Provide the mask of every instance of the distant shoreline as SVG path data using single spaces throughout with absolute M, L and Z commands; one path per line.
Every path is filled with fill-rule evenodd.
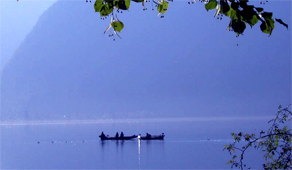
M 190 122 L 211 121 L 229 121 L 240 120 L 244 121 L 249 120 L 269 120 L 273 118 L 272 116 L 263 116 L 265 117 L 259 116 L 251 116 L 249 117 L 200 117 L 180 118 L 156 118 L 136 119 L 105 119 L 85 120 L 64 120 L 36 121 L 25 121 L 21 120 L 9 121 L 2 121 L 0 122 L 0 126 L 16 126 L 37 125 L 62 125 L 81 124 L 91 124 L 112 123 L 133 123 L 162 122 Z

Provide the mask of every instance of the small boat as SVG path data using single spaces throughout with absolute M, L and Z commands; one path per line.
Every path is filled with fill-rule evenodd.
M 165 136 L 163 132 L 161 135 L 151 135 L 147 133 L 146 136 L 141 136 L 139 133 L 138 139 L 143 140 L 164 140 L 164 136 Z
M 115 137 L 111 137 L 103 135 L 101 135 L 99 136 L 101 140 L 131 140 L 138 137 L 137 135 L 127 136 L 120 137 L 122 136 Z

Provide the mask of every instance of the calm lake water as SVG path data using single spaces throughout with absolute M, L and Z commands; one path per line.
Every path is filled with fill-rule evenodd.
M 9 124 L 1 125 L 1 169 L 231 169 L 226 163 L 231 157 L 227 152 L 223 150 L 224 145 L 233 141 L 230 135 L 231 132 L 237 132 L 241 131 L 251 133 L 257 133 L 261 130 L 264 130 L 268 128 L 267 119 L 247 119 L 226 120 L 208 119 L 176 119 L 141 120 L 105 121 L 75 122 L 70 124 L 34 123 L 27 123 L 15 125 Z M 100 141 L 98 136 L 102 131 L 110 136 L 114 136 L 116 132 L 123 131 L 125 135 L 142 134 L 143 136 L 147 132 L 151 134 L 161 134 L 163 131 L 166 135 L 164 140 L 154 141 L 140 141 L 136 139 L 129 141 Z M 263 160 L 260 159 L 262 154 L 258 151 L 251 150 L 247 155 L 246 162 L 253 168 L 260 168 Z

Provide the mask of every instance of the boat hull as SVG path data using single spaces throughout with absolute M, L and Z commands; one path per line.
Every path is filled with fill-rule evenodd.
M 164 140 L 164 136 L 166 135 L 160 135 L 156 136 L 148 136 L 150 137 L 144 136 L 140 136 L 139 139 L 142 140 Z
M 138 135 L 134 135 L 130 136 L 118 137 L 111 137 L 103 136 L 99 136 L 101 140 L 131 140 L 138 137 L 136 136 Z

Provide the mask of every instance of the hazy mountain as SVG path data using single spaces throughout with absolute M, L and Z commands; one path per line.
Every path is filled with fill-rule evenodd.
M 2 77 L 2 98 L 1 109 L 2 119 L 21 119 L 25 118 L 40 119 L 70 117 L 76 118 L 105 117 L 122 117 L 147 115 L 158 116 L 166 109 L 171 96 L 166 88 L 166 82 L 164 83 L 161 78 L 171 81 L 174 79 L 170 77 L 169 78 L 161 55 L 158 59 L 155 53 L 143 53 L 143 47 L 134 47 L 141 49 L 136 51 L 123 51 L 122 47 L 116 50 L 115 46 L 125 45 L 116 43 L 103 35 L 103 29 L 107 27 L 107 21 L 101 22 L 98 15 L 93 12 L 92 4 L 86 3 L 83 1 L 59 1 L 43 14 L 35 27 L 17 52 L 14 57 L 5 70 Z M 99 37 L 106 37 L 105 42 Z M 172 90 L 172 93 L 178 93 Z M 132 45 L 136 45 L 135 41 Z
M 183 30 L 190 25 L 194 25 L 201 20 L 184 22 L 180 20 L 180 16 L 170 16 L 164 19 L 158 19 L 155 12 L 142 13 L 141 5 L 131 4 L 137 6 L 139 10 L 132 9 L 120 16 L 125 24 L 125 28 L 122 32 L 122 40 L 116 38 L 115 42 L 106 35 L 101 34 L 106 28 L 109 21 L 104 21 L 99 18 L 99 14 L 94 13 L 92 3 L 87 3 L 83 1 L 58 1 L 42 15 L 32 31 L 15 54 L 12 60 L 5 69 L 1 78 L 1 120 L 22 119 L 68 119 L 109 118 L 118 117 L 122 118 L 137 117 L 183 117 L 213 115 L 239 115 L 243 112 L 252 110 L 256 112 L 264 105 L 274 103 L 273 108 L 279 104 L 278 100 L 271 102 L 269 99 L 286 94 L 289 84 L 272 84 L 278 76 L 270 74 L 268 79 L 266 73 L 273 72 L 267 63 L 261 63 L 260 67 L 253 63 L 261 62 L 262 56 L 257 58 L 241 56 L 233 57 L 226 48 L 204 45 L 204 39 L 210 34 L 204 30 L 217 27 L 211 22 L 196 28 L 199 34 L 188 35 Z M 273 88 L 284 90 L 272 95 L 266 95 Z M 229 36 L 232 40 L 234 36 L 224 32 L 223 36 Z M 228 46 L 235 45 L 234 41 L 225 43 Z M 238 52 L 247 50 L 238 48 Z M 286 61 L 279 61 L 279 66 Z M 289 78 L 283 81 L 289 82 Z M 176 20 L 174 25 L 172 20 Z M 284 97 L 284 101 L 289 97 Z M 134 15 L 137 11 L 141 12 Z

